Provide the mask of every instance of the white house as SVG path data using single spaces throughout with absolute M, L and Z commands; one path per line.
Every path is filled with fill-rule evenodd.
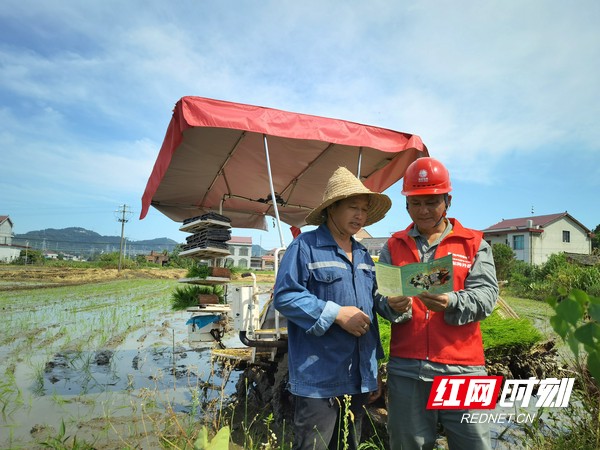
M 517 259 L 535 265 L 539 265 L 545 263 L 550 255 L 562 252 L 587 255 L 591 254 L 592 248 L 592 232 L 566 212 L 554 214 L 504 220 L 484 230 L 484 239 L 491 245 L 498 243 L 509 245 L 513 250 Z
M 252 246 L 252 237 L 240 237 L 232 236 L 230 240 L 227 243 L 230 254 L 226 259 L 226 263 L 230 264 L 234 267 L 245 268 L 250 268 L 251 264 Z
M 374 261 L 378 260 L 380 252 L 384 245 L 389 239 L 388 237 L 384 238 L 379 238 L 370 237 L 366 238 L 360 239 L 360 243 L 365 246 L 370 255 Z
M 13 224 L 9 216 L 4 215 L 0 215 L 0 262 L 9 263 L 18 258 L 23 247 L 21 246 L 12 246 L 13 232 Z
M 13 236 L 13 224 L 9 216 L 5 216 L 0 215 L 0 245 L 11 245 Z

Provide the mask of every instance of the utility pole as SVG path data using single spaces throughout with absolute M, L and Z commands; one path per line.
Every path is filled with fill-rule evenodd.
M 127 208 L 129 207 L 125 204 L 119 206 L 120 209 L 116 210 L 115 213 L 117 221 L 121 222 L 121 233 L 120 244 L 119 261 L 118 270 L 120 274 L 122 266 L 123 253 L 124 233 L 124 225 L 129 219 L 132 213 L 133 212 Z

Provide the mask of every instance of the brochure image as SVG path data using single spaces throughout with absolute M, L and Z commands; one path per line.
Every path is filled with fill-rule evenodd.
M 378 289 L 381 294 L 388 296 L 396 296 L 401 295 L 410 296 L 414 296 L 424 292 L 439 294 L 453 291 L 453 275 L 452 254 L 447 255 L 447 256 L 424 263 L 415 263 L 406 265 L 401 267 L 375 262 L 375 266 Z

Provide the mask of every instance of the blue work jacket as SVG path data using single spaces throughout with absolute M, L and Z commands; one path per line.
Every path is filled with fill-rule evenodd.
M 300 234 L 286 250 L 279 268 L 274 291 L 274 307 L 288 319 L 288 337 L 289 389 L 292 394 L 311 398 L 329 398 L 346 394 L 366 393 L 377 390 L 378 359 L 383 357 L 376 314 L 374 310 L 374 296 L 378 296 L 373 262 L 365 247 L 352 239 L 352 263 L 334 240 L 327 226 L 323 224 L 318 229 Z M 360 337 L 355 337 L 334 323 L 341 306 L 357 306 L 371 318 L 371 325 L 368 332 Z

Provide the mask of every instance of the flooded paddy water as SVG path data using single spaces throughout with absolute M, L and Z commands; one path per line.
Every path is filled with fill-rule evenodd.
M 0 374 L 0 448 L 47 448 L 40 445 L 75 438 L 96 448 L 160 448 L 159 437 L 168 435 L 170 426 L 181 426 L 177 417 L 197 419 L 208 411 L 217 411 L 220 404 L 235 391 L 236 373 L 229 368 L 211 362 L 210 347 L 194 351 L 187 345 L 187 312 L 171 311 L 171 295 L 177 286 L 176 276 L 169 279 L 143 278 L 120 278 L 77 285 L 62 281 L 43 282 L 38 279 L 16 281 L 0 269 Z M 238 345 L 237 338 L 232 338 L 226 345 Z
M 0 449 L 30 449 L 47 448 L 142 449 L 183 448 L 180 436 L 192 436 L 202 422 L 207 420 L 215 429 L 223 424 L 220 411 L 235 393 L 240 371 L 212 361 L 210 345 L 200 350 L 191 349 L 187 341 L 188 312 L 171 310 L 171 296 L 184 272 L 135 273 L 95 269 L 71 272 L 63 269 L 24 268 L 17 272 L 0 265 Z M 493 449 L 526 449 L 523 426 L 515 420 L 492 425 Z M 543 414 L 545 427 L 560 428 L 560 417 L 554 418 L 542 411 L 496 408 L 493 414 Z M 230 335 L 224 342 L 227 347 L 241 347 L 236 336 Z

